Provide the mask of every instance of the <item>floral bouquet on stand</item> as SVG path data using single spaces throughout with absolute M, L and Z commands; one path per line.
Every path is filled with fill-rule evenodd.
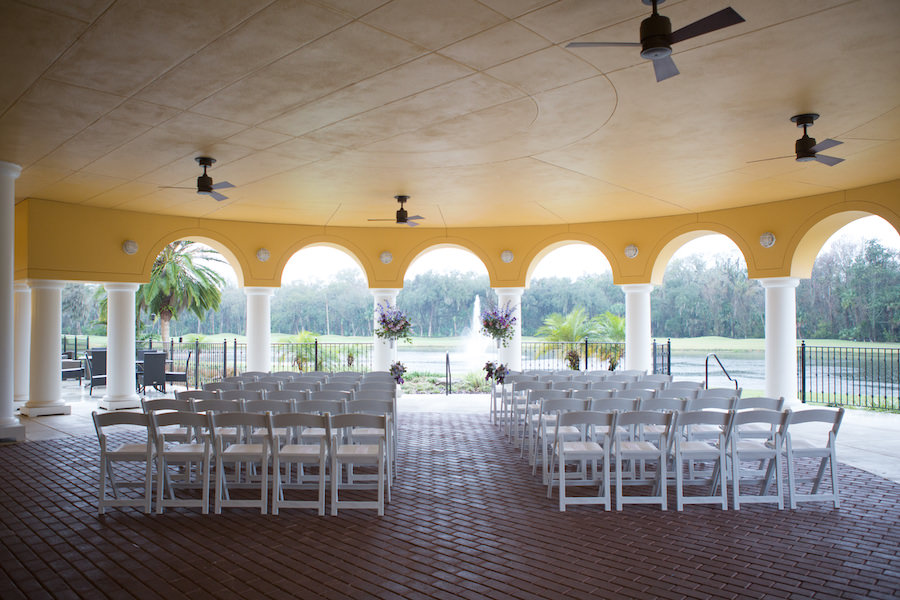
M 566 363 L 570 369 L 576 371 L 580 370 L 580 355 L 577 350 L 573 349 L 567 352 L 565 356 Z
M 481 333 L 492 338 L 497 342 L 498 346 L 502 343 L 503 347 L 507 347 L 514 334 L 514 326 L 516 322 L 516 317 L 514 316 L 515 308 L 508 303 L 502 307 L 490 305 L 483 310 L 481 314 Z
M 489 381 L 493 379 L 496 383 L 503 384 L 506 376 L 509 374 L 508 368 L 502 364 L 497 364 L 491 361 L 490 361 L 485 364 L 484 370 L 486 373 L 485 381 Z
M 390 374 L 395 380 L 398 385 L 404 383 L 403 375 L 406 373 L 406 367 L 398 361 L 393 363 L 392 363 L 389 370 Z
M 377 305 L 378 317 L 378 324 L 375 331 L 377 337 L 391 341 L 391 346 L 398 339 L 404 339 L 406 342 L 411 343 L 411 323 L 405 313 L 396 307 L 393 307 L 388 303 Z

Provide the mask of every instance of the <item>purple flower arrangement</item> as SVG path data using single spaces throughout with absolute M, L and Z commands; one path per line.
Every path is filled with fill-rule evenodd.
M 516 323 L 515 308 L 508 303 L 502 307 L 490 305 L 483 310 L 481 314 L 481 333 L 485 335 L 493 338 L 507 347 L 514 334 L 514 324 Z
M 509 374 L 508 368 L 502 364 L 497 364 L 491 361 L 490 361 L 485 364 L 484 370 L 486 373 L 485 381 L 489 381 L 493 379 L 498 383 L 502 385 L 505 381 L 505 377 Z
M 407 370 L 405 366 L 398 361 L 391 364 L 390 369 L 390 374 L 395 380 L 397 384 L 403 384 L 404 382 L 403 376 Z
M 412 342 L 411 333 L 411 323 L 405 313 L 396 307 L 393 307 L 388 303 L 377 305 L 378 317 L 378 325 L 375 330 L 376 336 L 383 339 L 393 340 L 404 339 L 408 342 Z

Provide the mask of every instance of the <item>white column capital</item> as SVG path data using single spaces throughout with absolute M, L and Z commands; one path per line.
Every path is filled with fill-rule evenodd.
M 648 293 L 652 291 L 654 286 L 651 284 L 621 284 L 616 286 L 623 290 L 623 292 L 627 294 Z
M 120 282 L 107 282 L 103 284 L 103 285 L 107 292 L 136 292 L 141 284 L 136 283 Z
M 245 295 L 250 296 L 273 296 L 277 288 L 271 287 L 245 287 L 243 288 Z
M 791 277 L 776 277 L 774 278 L 765 278 L 757 279 L 763 288 L 797 288 L 801 280 L 799 278 Z
M 9 178 L 7 179 L 13 180 L 17 179 L 21 173 L 22 167 L 14 163 L 4 161 L 0 161 L 0 177 Z
M 33 290 L 62 290 L 65 285 L 64 281 L 38 279 L 31 279 L 29 282 L 29 287 Z
M 14 281 L 14 292 L 20 292 L 18 293 L 26 292 L 30 292 L 31 288 L 28 280 Z
M 525 287 L 498 287 L 496 288 L 492 288 L 498 296 L 512 296 L 520 300 L 525 290 Z
M 369 288 L 370 293 L 377 298 L 385 298 L 392 302 L 395 301 L 401 290 L 400 288 Z

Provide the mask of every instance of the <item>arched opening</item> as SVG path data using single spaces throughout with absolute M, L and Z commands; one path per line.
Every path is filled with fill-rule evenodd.
M 748 278 L 747 264 L 738 246 L 728 236 L 708 231 L 696 231 L 678 237 L 667 244 L 655 268 L 664 267 L 663 276 L 651 294 L 651 329 L 655 339 L 672 339 L 671 369 L 673 374 L 682 379 L 704 380 L 709 365 L 709 387 L 734 387 L 734 379 L 744 390 L 744 394 L 762 395 L 765 386 L 764 343 L 765 328 L 764 291 L 758 282 Z M 706 358 L 714 353 L 724 366 L 724 372 L 713 357 Z M 669 254 L 668 260 L 661 259 L 664 254 Z
M 494 298 L 486 266 L 472 251 L 456 245 L 442 244 L 427 248 L 412 260 L 404 275 L 404 285 L 397 298 L 397 304 L 409 317 L 413 326 L 414 338 L 413 345 L 399 344 L 398 358 L 407 368 L 409 374 L 423 373 L 422 390 L 433 386 L 432 392 L 443 391 L 435 385 L 444 381 L 446 362 L 449 358 L 452 377 L 459 382 L 455 387 L 459 391 L 472 388 L 471 384 L 484 379 L 477 373 L 487 360 L 495 358 L 496 350 L 491 353 L 488 347 L 488 339 L 480 334 L 479 316 L 481 308 Z
M 552 244 L 539 253 L 529 268 L 529 284 L 522 298 L 523 332 L 523 367 L 542 369 L 586 368 L 590 369 L 615 367 L 621 354 L 618 349 L 624 342 L 624 318 L 625 314 L 624 293 L 614 284 L 611 266 L 605 255 L 597 248 L 587 243 L 568 240 Z

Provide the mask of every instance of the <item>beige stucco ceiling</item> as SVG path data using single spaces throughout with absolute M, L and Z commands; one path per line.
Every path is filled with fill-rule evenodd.
M 659 9 L 678 27 L 731 5 L 747 22 L 677 44 L 673 56 L 682 74 L 659 84 L 636 48 L 564 48 L 569 40 L 637 41 L 639 23 L 650 11 L 640 0 L 248 0 L 197 2 L 175 0 L 2 0 L 0 10 L 0 159 L 23 165 L 15 196 L 175 215 L 336 226 L 367 226 L 369 217 L 392 217 L 396 194 L 410 194 L 409 212 L 425 216 L 424 227 L 553 224 L 680 214 L 767 202 L 900 179 L 900 1 L 884 0 L 668 0 Z M 810 135 L 845 142 L 827 153 L 847 160 L 835 167 L 786 159 L 748 162 L 791 153 L 801 132 L 787 119 L 802 111 L 822 113 Z M 193 186 L 199 170 L 193 159 L 200 154 L 216 157 L 213 179 L 236 184 L 224 202 L 167 186 Z

